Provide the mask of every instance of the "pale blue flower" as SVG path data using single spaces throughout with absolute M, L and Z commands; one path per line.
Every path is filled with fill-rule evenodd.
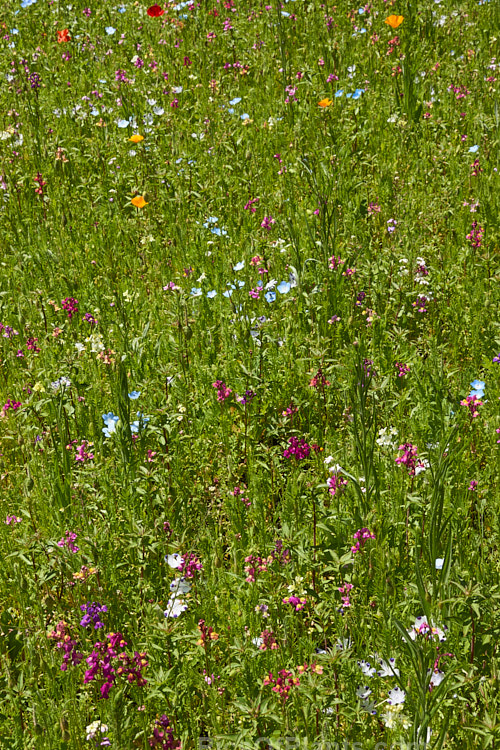
M 128 394 L 128 395 L 131 400 L 135 400 L 139 398 L 141 394 L 142 393 L 134 390 L 132 392 Z
M 286 282 L 287 281 L 282 281 L 277 287 L 277 291 L 278 291 L 282 294 L 286 294 L 290 291 L 291 287 L 290 283 Z
M 196 297 L 201 296 L 202 292 L 201 288 L 192 288 L 191 291 L 191 295 L 192 297 Z
M 276 299 L 276 293 L 273 291 L 269 291 L 265 293 L 265 298 L 268 303 L 271 303 L 275 301 Z
M 206 296 L 208 297 L 206 298 L 212 299 L 217 295 L 217 291 L 216 290 L 212 290 L 208 292 Z
M 120 128 L 125 128 L 129 126 L 129 121 L 124 119 L 122 119 L 117 122 L 117 126 Z
M 343 90 L 339 90 L 335 93 L 335 97 L 337 98 L 342 96 L 344 92 Z
M 353 99 L 355 100 L 361 97 L 362 93 L 364 93 L 364 89 L 356 89 L 353 95 L 352 96 Z
M 116 432 L 116 426 L 119 421 L 119 417 L 115 415 L 111 412 L 102 415 L 103 420 L 105 424 L 105 426 L 102 430 L 106 438 L 110 438 L 112 434 Z
M 111 26 L 107 26 L 106 28 L 105 26 L 105 31 L 108 35 L 112 35 L 115 34 L 116 30 L 115 28 Z
M 479 390 L 484 390 L 485 386 L 485 382 L 477 379 L 476 379 L 470 383 L 472 389 Z
M 250 117 L 247 113 L 243 113 L 240 117 L 240 119 L 245 120 L 250 119 Z
M 236 97 L 231 100 L 230 100 L 229 104 L 233 106 L 241 102 L 242 101 L 241 97 Z
M 475 396 L 476 398 L 481 399 L 484 395 L 484 390 L 476 389 L 470 390 L 469 397 L 473 397 Z
M 245 267 L 245 263 L 246 262 L 242 261 L 233 266 L 233 270 L 236 272 L 240 271 Z
M 478 145 L 474 145 L 469 148 L 469 153 L 475 153 L 479 150 L 479 146 Z
M 223 296 L 227 298 L 230 298 L 234 290 L 234 288 L 230 288 L 229 290 L 223 292 Z
M 145 417 L 141 412 L 137 412 L 137 416 L 139 419 L 135 421 L 130 424 L 130 429 L 133 434 L 137 434 L 141 430 L 143 429 L 150 420 L 149 418 Z

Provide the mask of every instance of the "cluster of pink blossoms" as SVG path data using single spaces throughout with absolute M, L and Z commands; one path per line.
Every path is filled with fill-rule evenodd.
M 289 697 L 290 692 L 294 686 L 298 686 L 300 682 L 299 678 L 294 676 L 290 670 L 283 669 L 279 671 L 276 677 L 270 671 L 268 676 L 264 678 L 263 686 L 271 686 L 272 691 L 278 695 L 285 702 Z M 297 671 L 302 675 L 308 671 L 319 675 L 323 673 L 323 668 L 314 662 L 309 665 L 306 663 L 297 667 Z
M 475 396 L 468 396 L 464 399 L 460 401 L 460 404 L 468 407 L 470 414 L 471 418 L 474 419 L 479 416 L 479 412 L 477 407 L 482 406 L 484 402 L 482 401 L 474 395 Z
M 199 571 L 203 570 L 203 565 L 197 556 L 193 553 L 189 553 L 183 557 L 183 562 L 179 565 L 178 569 L 184 578 L 189 579 L 193 579 Z
M 344 263 L 345 261 L 340 258 L 341 257 L 331 256 L 329 259 L 329 268 L 330 270 L 334 270 Z
M 164 714 L 155 720 L 152 737 L 148 739 L 149 746 L 153 748 L 158 748 L 161 750 L 178 750 L 181 746 L 181 742 L 175 739 L 171 723 L 166 715 Z
M 217 380 L 211 385 L 217 389 L 217 398 L 218 402 L 224 402 L 230 395 L 232 391 L 222 380 Z
M 80 548 L 74 544 L 77 538 L 77 533 L 73 532 L 66 531 L 65 537 L 64 537 L 56 544 L 62 548 L 67 547 L 73 553 L 78 552 Z
M 342 596 L 341 595 L 342 605 L 343 608 L 348 608 L 352 606 L 350 601 L 349 594 L 353 587 L 353 584 L 347 583 L 339 587 L 338 590 Z
M 473 221 L 472 226 L 470 233 L 466 235 L 466 238 L 474 249 L 479 249 L 481 248 L 484 231 L 484 228 L 479 225 L 477 221 Z
M 256 555 L 250 555 L 245 558 L 245 565 L 244 570 L 247 575 L 246 582 L 253 583 L 260 574 L 266 572 L 271 564 L 276 561 L 283 566 L 289 563 L 291 559 L 289 549 L 283 547 L 283 542 L 278 539 L 275 543 L 275 548 L 271 554 L 266 558 Z
M 397 376 L 400 378 L 405 376 L 410 370 L 410 366 L 396 361 L 395 366 L 398 370 Z
M 283 599 L 282 602 L 284 604 L 288 604 L 292 606 L 296 612 L 303 610 L 307 602 L 307 598 L 300 598 L 295 596 L 291 596 Z
M 293 676 L 291 671 L 283 669 L 279 671 L 277 677 L 274 677 L 272 672 L 269 672 L 268 676 L 264 679 L 263 684 L 265 686 L 271 685 L 272 691 L 278 695 L 285 702 L 288 698 L 290 692 L 294 686 L 298 686 L 300 682 L 298 678 Z
M 148 665 L 145 653 L 134 652 L 134 656 L 130 656 L 122 650 L 127 644 L 120 632 L 107 634 L 108 642 L 97 642 L 86 662 L 89 666 L 85 673 L 84 685 L 94 680 L 104 680 L 100 688 L 102 698 L 107 699 L 117 677 L 124 678 L 129 685 L 135 683 L 141 687 L 148 684 L 142 673 Z
M 69 319 L 71 320 L 74 314 L 78 313 L 78 300 L 72 297 L 64 298 L 61 303 L 63 308 L 67 313 Z
M 331 495 L 334 496 L 338 493 L 343 492 L 348 482 L 346 478 L 338 474 L 334 474 L 328 478 L 327 483 L 329 490 L 328 490 Z
M 272 650 L 278 650 L 279 646 L 274 635 L 272 631 L 267 629 L 262 631 L 260 635 L 262 642 L 259 647 L 260 650 L 265 651 L 269 649 Z
M 93 459 L 95 455 L 87 450 L 93 443 L 83 440 L 81 444 L 77 445 L 78 441 L 73 439 L 66 447 L 67 450 L 71 450 L 75 447 L 75 462 L 85 463 L 85 462 Z
M 77 650 L 77 644 L 76 640 L 72 639 L 66 629 L 68 624 L 61 620 L 56 626 L 56 628 L 48 634 L 48 638 L 56 642 L 56 648 L 63 650 L 63 662 L 60 668 L 62 671 L 66 671 L 69 664 L 76 666 L 84 659 L 83 654 Z
M 316 444 L 309 445 L 304 438 L 299 439 L 293 436 L 288 439 L 289 448 L 285 449 L 283 453 L 284 458 L 290 458 L 295 457 L 296 460 L 302 460 L 310 456 L 311 450 L 318 452 L 321 448 Z
M 244 491 L 238 486 L 237 485 L 231 493 L 235 498 L 240 497 L 241 502 L 247 507 L 247 508 L 251 506 L 251 502 L 249 498 L 243 495 Z
M 364 546 L 367 540 L 377 538 L 368 528 L 364 527 L 359 529 L 354 533 L 353 537 L 356 541 L 355 545 L 351 547 L 352 554 L 355 554 L 361 550 Z
M 267 571 L 268 567 L 273 561 L 271 556 L 264 558 L 254 555 L 250 555 L 244 558 L 245 564 L 244 570 L 247 575 L 246 582 L 251 583 L 255 582 L 259 575 Z
M 416 473 L 416 468 L 425 468 L 424 462 L 417 460 L 418 452 L 417 446 L 410 443 L 406 443 L 399 446 L 398 450 L 403 451 L 403 455 L 395 459 L 396 464 L 400 465 L 404 465 L 407 469 L 409 476 L 414 477 Z

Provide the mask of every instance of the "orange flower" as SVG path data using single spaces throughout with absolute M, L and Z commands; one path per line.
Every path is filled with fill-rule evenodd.
M 332 105 L 333 101 L 327 98 L 325 98 L 318 102 L 318 106 L 322 108 L 326 108 Z
M 131 201 L 131 202 L 134 206 L 138 208 L 142 208 L 148 204 L 144 199 L 142 196 L 135 196 Z
M 385 18 L 385 23 L 389 25 L 391 28 L 395 29 L 399 27 L 402 23 L 404 19 L 404 17 L 399 15 L 390 15 L 386 20 Z
M 65 29 L 61 30 L 57 30 L 57 39 L 58 43 L 62 43 L 69 42 L 71 39 L 68 29 Z
M 134 143 L 138 143 L 145 139 L 144 138 L 144 137 L 139 134 L 133 134 L 128 140 Z

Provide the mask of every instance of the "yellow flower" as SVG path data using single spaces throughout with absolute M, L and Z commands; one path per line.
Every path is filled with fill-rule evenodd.
M 144 137 L 139 134 L 133 134 L 128 140 L 134 143 L 138 143 L 145 139 L 144 138 Z
M 395 29 L 399 27 L 402 23 L 404 19 L 404 17 L 399 15 L 390 15 L 386 20 L 385 18 L 385 23 L 389 25 L 391 28 Z
M 329 99 L 327 98 L 325 98 L 318 102 L 318 106 L 322 108 L 325 108 L 331 106 L 333 102 Z
M 131 201 L 131 202 L 134 206 L 138 208 L 142 208 L 148 204 L 144 199 L 142 196 L 135 196 Z

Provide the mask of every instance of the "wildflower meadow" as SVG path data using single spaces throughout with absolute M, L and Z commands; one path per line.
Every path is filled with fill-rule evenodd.
M 500 362 L 499 143 L 500 5 L 493 0 L 371 0 L 364 6 L 308 0 L 188 0 L 150 5 L 142 0 L 5 0 L 1 7 L 0 222 L 0 550 L 0 746 L 1 750 L 170 749 L 432 750 L 500 747 L 499 641 L 500 637 Z

